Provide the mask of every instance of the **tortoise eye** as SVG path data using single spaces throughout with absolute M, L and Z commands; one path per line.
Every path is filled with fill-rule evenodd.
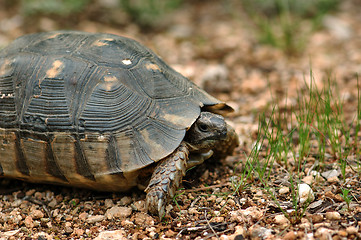
M 208 125 L 203 123 L 202 123 L 198 125 L 199 130 L 203 132 L 207 132 L 209 129 Z

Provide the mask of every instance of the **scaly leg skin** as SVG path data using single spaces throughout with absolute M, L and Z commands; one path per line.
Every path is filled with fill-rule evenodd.
M 187 163 L 189 151 L 185 143 L 181 143 L 179 147 L 169 156 L 161 161 L 156 167 L 153 173 L 148 186 L 145 190 L 147 194 L 146 199 L 146 207 L 150 213 L 154 214 L 158 214 L 161 219 L 165 213 L 165 207 L 169 199 L 173 198 L 175 193 L 179 186 L 186 171 L 187 167 Z

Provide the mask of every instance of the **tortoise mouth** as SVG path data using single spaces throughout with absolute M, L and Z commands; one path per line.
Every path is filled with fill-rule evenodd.
M 198 156 L 202 158 L 205 160 L 209 159 L 213 154 L 213 152 L 214 151 L 210 150 L 209 151 L 201 153 L 196 154 L 201 156 Z
M 210 150 L 206 152 L 191 153 L 187 162 L 187 169 L 188 169 L 197 165 L 201 164 L 206 160 L 210 158 L 213 154 L 213 152 L 214 151 Z

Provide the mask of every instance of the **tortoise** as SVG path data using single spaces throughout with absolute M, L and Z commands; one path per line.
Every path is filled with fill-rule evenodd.
M 31 182 L 57 184 L 93 189 L 99 191 L 127 191 L 136 186 L 146 191 L 146 205 L 149 212 L 163 216 L 166 203 L 172 197 L 179 186 L 187 168 L 200 164 L 214 152 L 221 156 L 229 155 L 238 144 L 238 138 L 234 130 L 225 121 L 222 115 L 233 110 L 230 106 L 213 97 L 167 65 L 153 52 L 134 40 L 116 35 L 100 33 L 96 34 L 74 31 L 57 31 L 31 34 L 18 38 L 0 52 L 0 176 L 8 178 L 13 178 Z

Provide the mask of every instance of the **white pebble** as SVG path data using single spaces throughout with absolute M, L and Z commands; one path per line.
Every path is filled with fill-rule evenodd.
M 281 187 L 279 190 L 279 194 L 284 194 L 288 193 L 290 189 L 288 188 L 290 187 L 283 186 L 285 187 Z
M 311 188 L 308 184 L 302 183 L 304 184 L 299 184 L 298 187 L 299 201 L 302 205 L 303 204 L 307 202 L 311 203 L 310 202 L 314 201 L 315 197 L 314 196 L 313 190 Z

